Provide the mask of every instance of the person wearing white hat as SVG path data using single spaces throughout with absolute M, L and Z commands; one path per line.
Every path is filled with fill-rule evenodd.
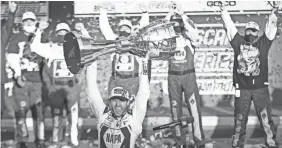
M 36 29 L 36 23 L 37 23 L 35 14 L 32 12 L 25 12 L 22 17 L 22 21 L 23 29 L 26 33 L 34 33 L 34 32 Z
M 42 98 L 43 79 L 41 70 L 45 65 L 44 59 L 40 56 L 30 51 L 30 44 L 34 35 L 36 28 L 36 23 L 37 23 L 35 14 L 32 12 L 24 12 L 22 19 L 23 31 L 15 35 L 10 39 L 10 43 L 7 47 L 7 62 L 9 66 L 13 69 L 14 73 L 13 77 L 16 83 L 13 88 L 13 97 L 16 104 L 15 111 L 17 130 L 17 135 L 18 147 L 24 148 L 27 147 L 26 143 L 28 139 L 28 134 L 26 126 L 26 114 L 28 110 L 31 110 L 34 122 L 35 143 L 37 147 L 45 147 L 45 131 L 43 111 Z
M 110 78 L 108 86 L 108 93 L 110 93 L 113 88 L 119 85 L 127 89 L 128 89 L 133 102 L 137 93 L 139 85 L 139 78 L 138 74 L 140 69 L 139 63 L 140 65 L 140 59 L 137 57 L 127 52 L 125 53 L 115 53 L 111 55 L 112 65 L 112 75 Z M 128 20 L 124 19 L 119 22 L 118 25 L 118 35 L 115 34 L 112 29 L 109 23 L 109 21 L 107 17 L 107 13 L 106 9 L 101 8 L 100 10 L 99 23 L 100 29 L 106 40 L 126 39 L 128 37 L 134 32 L 132 23 Z M 148 24 L 149 24 L 149 16 L 147 10 L 145 13 L 144 11 L 140 22 L 140 26 L 138 27 L 143 27 Z
M 259 36 L 260 29 L 258 24 L 255 22 L 247 22 L 245 29 L 245 34 L 241 35 L 235 25 L 225 7 L 221 7 L 221 16 L 227 33 L 227 37 L 234 51 L 233 81 L 233 84 L 235 88 L 234 115 L 234 130 L 232 140 L 232 148 L 243 148 L 245 143 L 246 131 L 246 126 L 250 109 L 251 102 L 253 101 L 261 126 L 265 134 L 265 144 L 267 148 L 279 148 L 278 144 L 276 140 L 276 132 L 274 123 L 272 119 L 271 108 L 271 100 L 269 95 L 268 84 L 268 53 L 277 33 L 277 14 L 278 8 L 274 7 L 269 16 L 262 36 Z
M 64 58 L 63 43 L 65 34 L 71 31 L 70 26 L 66 23 L 58 23 L 55 29 L 56 35 L 54 43 L 41 43 L 41 32 L 39 29 L 36 33 L 36 37 L 31 45 L 31 50 L 36 53 L 48 60 L 48 70 L 47 74 L 50 79 L 46 82 L 48 91 L 47 97 L 49 103 L 51 107 L 51 111 L 53 118 L 53 133 L 51 139 L 52 143 L 50 147 L 62 145 L 66 145 L 74 147 L 78 146 L 79 143 L 78 138 L 78 114 L 79 110 L 80 86 L 79 82 L 83 82 L 80 80 L 78 75 L 73 75 L 67 68 Z M 67 128 L 65 131 L 64 139 L 60 134 L 63 130 L 63 112 L 65 109 L 67 112 Z

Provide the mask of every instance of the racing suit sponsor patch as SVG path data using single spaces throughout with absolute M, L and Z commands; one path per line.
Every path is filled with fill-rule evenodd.
M 73 74 L 68 70 L 67 65 L 65 61 L 65 60 L 62 59 L 58 60 L 59 59 L 53 61 L 53 77 L 56 78 L 68 77 L 70 78 L 74 76 L 74 74 Z
M 108 147 L 113 146 L 120 147 L 122 143 L 124 140 L 124 136 L 122 132 L 120 131 L 122 130 L 108 129 L 105 133 L 103 137 L 105 142 L 107 146 Z

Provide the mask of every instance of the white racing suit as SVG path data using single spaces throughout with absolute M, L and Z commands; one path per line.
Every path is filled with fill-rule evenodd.
M 172 118 L 174 121 L 180 119 L 183 115 L 182 110 L 183 104 L 182 97 L 184 92 L 185 102 L 190 114 L 194 118 L 194 122 L 192 123 L 193 133 L 193 139 L 195 143 L 198 147 L 205 147 L 205 138 L 202 126 L 202 119 L 199 101 L 200 101 L 200 97 L 196 79 L 194 63 L 194 56 L 196 43 L 196 39 L 197 29 L 187 22 L 191 21 L 185 14 L 181 16 L 184 23 L 185 31 L 185 35 L 181 34 L 175 40 L 176 46 L 176 50 L 180 51 L 173 56 L 168 63 L 168 90 L 171 108 Z M 186 141 L 186 135 L 184 131 L 180 126 L 175 126 L 175 137 L 178 145 L 185 145 Z M 163 37 L 168 35 L 164 32 L 158 36 L 151 37 L 153 40 L 157 40 Z M 171 15 L 169 13 L 165 19 L 170 20 Z
M 112 75 L 109 82 L 108 87 L 108 93 L 110 93 L 112 89 L 118 86 L 121 86 L 128 90 L 131 96 L 133 97 L 137 95 L 139 84 L 139 78 L 138 74 L 140 70 L 141 67 L 139 67 L 140 60 L 139 57 L 133 55 L 129 53 L 115 53 L 111 55 L 112 65 Z M 109 22 L 106 11 L 102 11 L 100 12 L 99 21 L 100 29 L 106 40 L 116 40 L 118 37 L 113 31 L 109 23 Z M 139 23 L 141 27 L 145 26 L 149 24 L 149 17 L 148 13 L 143 13 L 143 14 Z M 132 27 L 132 31 L 133 33 L 133 29 Z
M 104 103 L 100 93 L 96 82 L 97 80 L 97 63 L 93 63 L 94 67 L 87 69 L 86 76 L 86 90 L 88 98 L 90 105 L 98 120 L 98 124 L 97 126 L 98 132 L 99 148 L 135 148 L 135 142 L 138 136 L 142 131 L 142 123 L 145 116 L 147 107 L 147 103 L 150 93 L 149 87 L 148 76 L 142 74 L 140 77 L 140 83 L 138 92 L 136 97 L 135 104 L 132 110 L 127 111 L 121 118 L 115 118 L 113 113 L 111 109 L 107 107 Z

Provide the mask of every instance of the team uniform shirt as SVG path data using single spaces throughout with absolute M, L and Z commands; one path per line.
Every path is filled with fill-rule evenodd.
M 139 58 L 129 53 L 123 53 L 121 54 L 112 54 L 112 75 L 114 76 L 121 77 L 125 76 L 126 77 L 138 77 L 139 69 Z
M 23 56 L 23 52 L 25 49 L 26 48 L 30 48 L 29 46 L 25 47 L 26 41 L 28 40 L 28 36 L 23 33 L 25 32 L 20 32 L 20 33 L 12 37 L 8 46 L 7 49 L 8 54 L 17 54 L 21 57 L 20 62 L 20 66 L 22 73 L 22 75 L 28 80 L 26 81 L 35 82 L 40 82 L 42 81 L 41 70 L 43 66 L 43 61 L 42 63 L 43 58 L 39 56 L 38 55 L 39 60 L 33 61 L 31 61 Z
M 112 111 L 107 107 L 105 107 L 104 111 L 100 118 L 98 120 L 98 125 L 97 125 L 99 141 L 100 143 L 99 147 L 102 148 L 113 148 L 111 147 L 120 148 L 129 148 L 134 147 L 135 141 L 139 134 L 141 133 L 142 129 L 142 122 L 136 122 L 138 121 L 137 116 L 132 114 L 132 112 L 128 112 L 119 119 L 114 118 Z
M 48 46 L 48 44 L 47 44 L 46 51 L 45 53 L 41 53 L 43 54 L 41 55 L 47 59 L 47 61 L 49 69 L 49 74 L 52 78 L 53 81 L 64 81 L 73 80 L 74 76 L 68 69 L 66 63 L 64 59 L 63 52 L 63 46 L 61 46 L 57 44 L 49 44 L 49 47 Z M 42 52 L 45 50 L 41 48 L 42 50 Z M 47 50 L 48 48 L 49 48 L 49 50 Z
M 52 81 L 64 81 L 73 80 L 74 76 L 68 69 L 66 63 L 64 59 L 63 46 L 61 46 L 55 43 L 42 43 L 38 42 L 40 39 L 39 35 L 37 39 L 37 37 L 35 37 L 34 42 L 35 43 L 31 44 L 32 50 L 41 56 L 47 59 L 47 64 L 49 68 L 48 72 L 52 79 Z
M 56 81 L 64 81 L 73 80 L 74 76 L 74 74 L 73 74 L 68 70 L 65 60 L 60 58 L 61 59 L 54 59 L 51 63 L 50 72 L 52 76 L 52 78 Z
M 127 77 L 131 76 L 133 77 L 137 77 L 141 67 L 139 67 L 140 59 L 136 56 L 133 55 L 129 53 L 123 53 L 119 54 L 115 53 L 111 55 L 112 65 L 112 72 L 113 76 L 122 77 Z M 118 37 L 113 31 L 109 23 L 107 16 L 107 14 L 103 12 L 100 13 L 99 22 L 101 31 L 104 36 L 106 40 L 116 40 Z M 149 24 L 149 17 L 148 13 L 144 13 L 141 18 L 139 27 L 142 27 L 148 24 Z
M 240 35 L 237 29 L 228 12 L 225 9 L 222 13 L 222 17 L 224 22 L 227 29 L 227 36 L 234 51 L 234 56 L 233 79 L 233 83 L 236 88 L 245 89 L 256 89 L 261 88 L 268 87 L 268 53 L 277 32 L 277 28 L 276 24 L 277 22 L 277 18 L 274 14 L 269 16 L 269 20 L 266 24 L 265 30 L 262 36 L 260 36 L 258 40 L 254 44 L 250 45 L 245 41 L 244 36 Z
M 187 39 L 182 36 L 181 36 L 177 38 L 176 39 L 176 48 L 175 50 L 179 51 L 179 52 L 175 54 L 173 58 L 170 60 L 169 61 L 169 72 L 184 72 L 189 70 L 193 70 L 194 68 L 194 54 L 195 50 L 193 44 L 192 46 L 192 42 L 188 39 Z

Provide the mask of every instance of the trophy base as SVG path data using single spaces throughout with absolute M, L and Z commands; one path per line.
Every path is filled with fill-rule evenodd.
M 71 73 L 76 74 L 78 73 L 83 66 L 84 65 L 81 65 L 80 47 L 80 44 L 77 39 L 78 37 L 78 35 L 73 32 L 68 32 L 64 37 L 63 50 L 64 48 L 64 55 L 67 66 Z

